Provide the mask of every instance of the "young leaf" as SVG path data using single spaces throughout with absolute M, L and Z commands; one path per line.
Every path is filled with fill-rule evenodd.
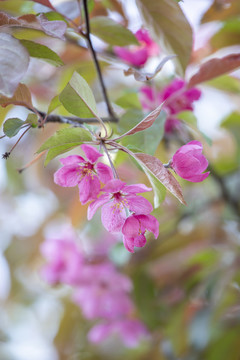
M 152 126 L 154 122 L 159 115 L 161 111 L 162 107 L 164 103 L 163 103 L 160 105 L 148 115 L 139 123 L 130 130 L 124 134 L 113 140 L 117 140 L 122 138 L 128 135 L 132 135 L 138 132 L 140 132 Z
M 152 29 L 153 33 L 157 39 L 164 39 L 164 42 L 160 46 L 169 53 L 177 54 L 183 73 L 189 62 L 192 49 L 192 29 L 178 3 L 174 0 L 160 0 L 156 1 L 142 0 L 137 0 L 137 3 L 148 28 Z
M 129 136 L 124 137 L 121 141 L 121 144 L 127 147 L 131 150 L 129 143 L 131 146 L 136 148 L 131 151 L 136 152 L 143 152 L 149 154 L 154 155 L 164 134 L 164 126 L 166 119 L 166 114 L 163 112 L 161 112 L 154 122 L 152 126 L 142 131 Z M 127 123 L 132 123 L 135 119 L 139 121 L 139 116 L 134 118 L 137 114 L 136 112 L 129 110 L 120 120 L 121 126 Z M 135 150 L 139 148 L 141 150 Z
M 37 19 L 43 30 L 47 35 L 62 39 L 63 41 L 64 39 L 64 35 L 67 29 L 67 24 L 63 21 L 56 20 L 54 21 L 49 21 L 44 14 L 40 14 L 37 18 Z
M 173 175 L 171 174 L 169 170 L 165 168 L 161 161 L 157 158 L 150 155 L 145 154 L 141 153 L 135 153 L 134 156 L 137 161 L 139 161 L 141 166 L 147 170 L 146 174 L 150 173 L 155 179 L 160 181 L 181 203 L 186 205 L 183 195 L 182 190 L 180 185 Z M 150 178 L 149 179 L 151 182 Z
M 0 93 L 8 97 L 12 97 L 19 83 L 24 76 L 28 68 L 29 60 L 29 55 L 27 51 L 21 43 L 16 39 L 10 35 L 6 33 L 0 33 L 0 50 L 1 54 L 0 61 Z
M 80 128 L 64 128 L 59 130 L 52 136 L 38 149 L 37 153 L 39 153 L 45 150 L 56 147 L 56 146 L 65 145 L 73 146 L 72 144 L 74 143 L 78 145 L 82 144 L 83 142 L 90 141 L 92 140 L 90 134 L 87 130 Z
M 69 151 L 75 147 L 79 146 L 82 142 L 81 143 L 77 142 L 78 143 L 73 143 L 65 144 L 53 147 L 49 149 L 44 163 L 44 166 L 47 166 L 49 162 L 57 156 L 66 152 Z
M 11 104 L 28 107 L 31 108 L 33 107 L 31 98 L 31 94 L 27 86 L 23 84 L 19 84 L 13 96 L 10 98 L 3 96 L 0 95 L 0 106 L 5 107 Z
M 80 74 L 75 71 L 70 81 L 64 89 L 59 96 L 59 99 L 63 106 L 71 113 L 79 117 L 87 118 L 94 116 L 96 117 L 97 112 L 96 103 L 92 92 L 89 86 L 86 81 L 82 78 Z
M 126 76 L 133 75 L 136 81 L 139 81 L 144 82 L 150 80 L 152 80 L 162 69 L 165 63 L 172 59 L 176 57 L 176 55 L 171 55 L 164 57 L 164 59 L 158 65 L 153 73 L 149 73 L 143 72 L 137 69 L 133 68 L 128 68 L 128 70 L 124 70 L 124 75 Z
M 10 118 L 6 120 L 3 125 L 3 130 L 4 134 L 10 138 L 15 136 L 20 130 L 22 126 L 23 124 L 24 126 L 24 121 L 18 118 Z
M 49 21 L 45 15 L 41 14 L 37 16 L 33 14 L 27 14 L 16 18 L 9 16 L 2 12 L 0 12 L 0 27 L 8 27 L 27 28 L 42 31 L 47 35 L 58 38 L 64 39 L 64 35 L 67 28 L 67 25 L 65 21 L 58 21 L 60 20 L 53 21 Z
M 193 75 L 189 81 L 188 86 L 190 88 L 195 86 L 200 83 L 210 80 L 224 74 L 232 71 L 240 67 L 240 54 L 231 54 L 221 58 L 215 58 L 208 61 L 203 64 L 195 75 Z
M 31 0 L 35 2 L 40 3 L 40 4 L 52 9 L 52 10 L 56 10 L 55 9 L 52 4 L 51 4 L 49 0 Z
M 113 45 L 122 46 L 135 45 L 139 45 L 137 40 L 133 33 L 123 26 L 112 19 L 108 17 L 101 16 L 97 16 L 92 18 L 90 23 L 91 33 L 98 37 L 102 40 L 110 45 L 115 46 Z
M 30 56 L 33 57 L 37 58 L 42 59 L 55 66 L 60 66 L 65 64 L 63 62 L 57 54 L 46 46 L 27 40 L 20 40 L 21 44 L 28 50 Z
M 48 109 L 47 114 L 49 114 L 54 111 L 54 110 L 60 106 L 61 106 L 61 101 L 60 103 L 59 96 L 57 95 L 54 97 L 53 97 L 49 105 Z

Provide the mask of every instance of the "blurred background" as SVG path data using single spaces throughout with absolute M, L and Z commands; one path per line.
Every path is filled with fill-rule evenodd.
M 158 140 L 155 149 L 150 148 L 152 133 L 145 144 L 140 138 L 135 143 L 142 143 L 145 151 L 156 155 L 162 162 L 167 163 L 177 149 L 186 142 L 196 139 L 202 142 L 205 155 L 209 162 L 210 176 L 202 183 L 191 183 L 177 177 L 182 187 L 187 206 L 182 206 L 169 192 L 154 213 L 160 223 L 160 235 L 156 241 L 150 235 L 146 246 L 132 254 L 128 253 L 119 238 L 111 238 L 102 230 L 99 213 L 91 222 L 87 222 L 87 206 L 80 205 L 77 188 L 61 188 L 53 182 L 53 174 L 61 166 L 57 157 L 44 168 L 44 156 L 28 167 L 41 144 L 63 125 L 50 123 L 42 129 L 31 129 L 13 151 L 9 159 L 0 161 L 0 328 L 0 360 L 36 360 L 146 359 L 173 360 L 240 360 L 239 336 L 240 326 L 240 161 L 240 72 L 234 71 L 202 84 L 198 87 L 202 94 L 200 99 L 194 103 L 194 112 L 181 112 L 180 118 L 184 123 L 184 130 L 167 133 L 162 126 L 157 136 Z M 41 273 L 48 262 L 40 248 L 46 239 L 61 238 L 64 228 L 75 228 L 80 253 L 107 262 L 120 274 L 132 284 L 128 294 L 134 308 L 132 317 L 140 322 L 145 329 L 134 345 L 130 345 L 115 331 L 97 344 L 89 341 L 89 331 L 97 322 L 96 318 L 88 319 L 79 303 L 73 300 L 74 286 L 61 282 L 51 286 Z M 34 31 L 16 30 L 15 36 L 20 39 L 36 40 L 58 53 L 65 65 L 58 68 L 32 57 L 25 81 L 31 91 L 34 105 L 38 109 L 46 112 L 52 98 L 65 87 L 76 68 L 90 85 L 96 98 L 101 116 L 107 115 L 94 65 L 83 39 L 64 41 L 46 36 Z M 193 29 L 194 46 L 185 79 L 189 79 L 206 59 L 240 52 L 240 1 L 208 0 L 178 2 Z M 120 119 L 119 124 L 107 125 L 119 134 L 130 128 L 143 118 L 145 111 L 142 104 L 141 90 L 143 83 L 136 81 L 133 76 L 126 77 L 122 71 L 129 67 L 116 57 L 111 46 L 93 35 L 92 40 L 99 57 L 105 82 L 114 108 Z M 107 16 L 121 23 L 134 33 L 143 25 L 138 7 L 133 1 L 89 1 L 90 16 Z M 122 181 L 149 184 L 145 175 L 126 155 L 112 154 Z M 33 1 L 0 1 L 0 10 L 14 17 L 29 13 L 36 14 L 50 10 Z M 150 84 L 159 92 L 179 74 L 174 62 L 169 61 Z M 51 1 L 58 11 L 72 19 L 78 19 L 80 1 Z M 17 117 L 25 120 L 29 111 L 24 108 L 11 105 L 0 109 L 1 124 L 6 118 Z M 17 142 L 14 137 L 1 139 L 0 148 L 2 155 Z M 144 65 L 144 70 L 152 73 L 159 61 L 158 56 L 154 56 Z M 66 116 L 70 114 L 61 106 L 54 112 Z M 156 39 L 150 29 L 150 34 L 161 49 L 163 39 Z M 80 149 L 74 149 L 70 154 L 82 154 Z M 136 328 L 128 329 L 134 338 Z M 152 195 L 148 193 L 148 199 L 152 201 Z

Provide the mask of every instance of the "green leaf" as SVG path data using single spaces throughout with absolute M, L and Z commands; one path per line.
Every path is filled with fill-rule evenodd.
M 145 168 L 144 171 L 147 175 L 152 187 L 154 194 L 154 208 L 158 208 L 165 199 L 166 195 L 166 189 L 164 185 L 158 180 L 157 180 L 155 176 L 151 175 L 153 174 Z
M 98 37 L 102 40 L 110 45 L 115 46 L 113 45 L 122 46 L 135 45 L 139 45 L 138 41 L 132 32 L 120 24 L 116 22 L 112 19 L 108 17 L 102 16 L 93 17 L 90 22 L 91 33 Z
M 192 29 L 178 3 L 174 0 L 160 0 L 156 1 L 142 0 L 137 0 L 138 7 L 148 28 L 152 30 L 156 40 L 162 39 L 161 48 L 170 54 L 176 54 L 178 57 L 181 72 L 184 72 L 189 62 L 192 49 Z
M 25 122 L 26 123 L 32 124 L 30 125 L 34 128 L 36 128 L 38 125 L 38 118 L 36 114 L 34 114 L 30 113 L 27 118 Z
M 60 106 L 61 106 L 61 101 L 60 103 L 59 96 L 57 95 L 54 97 L 53 97 L 49 105 L 48 109 L 47 114 L 49 114 L 54 111 L 54 110 Z
M 191 111 L 184 111 L 182 112 L 177 114 L 178 119 L 182 120 L 187 123 L 194 126 L 197 126 L 197 119 L 193 112 Z
M 223 75 L 219 77 L 211 80 L 206 83 L 207 86 L 210 86 L 218 89 L 227 92 L 239 94 L 240 92 L 240 81 L 239 79 L 232 76 L 227 75 Z
M 87 130 L 80 128 L 64 128 L 59 130 L 52 136 L 38 149 L 37 153 L 39 153 L 45 150 L 56 147 L 56 146 L 65 145 L 73 146 L 72 144 L 74 143 L 78 145 L 84 143 L 82 142 L 90 141 L 92 140 L 90 134 Z
M 27 40 L 20 40 L 21 44 L 28 50 L 30 56 L 44 60 L 49 63 L 55 66 L 60 66 L 65 64 L 63 62 L 57 54 L 46 46 Z
M 134 92 L 126 92 L 125 94 L 118 98 L 115 102 L 118 106 L 120 106 L 125 109 L 131 109 L 133 108 L 141 110 L 142 108 L 141 104 L 139 100 L 138 94 Z
M 45 159 L 44 166 L 47 166 L 49 162 L 57 156 L 66 152 L 69 151 L 75 147 L 79 146 L 82 142 L 81 143 L 77 142 L 78 143 L 73 143 L 65 144 L 53 147 L 49 149 L 47 155 Z
M 221 48 L 235 45 L 239 45 L 240 41 L 240 20 L 238 19 L 233 19 L 226 21 L 221 29 L 211 38 L 210 42 L 212 46 L 216 49 L 220 49 Z
M 92 92 L 89 86 L 86 81 L 82 78 L 80 74 L 75 71 L 71 79 L 59 96 L 60 101 L 65 108 L 67 110 L 71 113 L 79 117 L 86 118 L 92 117 L 92 116 L 96 117 L 97 112 L 96 103 Z
M 15 136 L 21 129 L 22 125 L 24 125 L 24 121 L 18 118 L 9 118 L 4 122 L 3 127 L 4 134 L 10 138 Z
M 166 114 L 162 111 L 161 114 L 157 117 L 152 126 L 142 131 L 135 134 L 124 137 L 121 141 L 124 146 L 128 146 L 130 144 L 136 148 L 142 149 L 141 151 L 149 154 L 154 155 L 161 140 L 162 140 L 164 133 L 164 126 L 166 119 Z M 122 119 L 125 121 L 129 120 L 133 120 L 130 110 Z

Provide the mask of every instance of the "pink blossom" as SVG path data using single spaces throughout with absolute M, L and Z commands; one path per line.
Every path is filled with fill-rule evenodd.
M 78 185 L 79 189 L 79 195 L 81 203 L 84 204 L 91 200 L 95 200 L 100 191 L 100 181 L 105 183 L 112 179 L 113 177 L 111 168 L 106 165 L 102 163 L 96 163 L 102 155 L 101 153 L 97 151 L 94 147 L 85 144 L 80 146 L 84 152 L 86 156 L 87 160 L 80 156 L 76 155 L 72 155 L 65 158 L 60 159 L 60 161 L 63 165 L 63 167 L 56 171 L 54 175 L 54 182 L 59 185 L 65 187 L 73 187 Z
M 76 291 L 74 295 L 74 300 L 80 307 L 85 317 L 89 319 L 99 318 L 114 319 L 117 317 L 125 315 L 133 310 L 133 304 L 128 294 L 132 288 L 132 285 L 129 278 L 118 272 L 111 263 L 101 263 L 99 264 L 92 264 L 86 265 L 81 274 L 79 283 Z
M 48 283 L 53 284 L 60 283 L 58 282 L 74 285 L 78 283 L 78 274 L 81 273 L 83 264 L 83 258 L 74 240 L 70 238 L 63 235 L 62 237 L 52 239 L 48 239 L 41 245 L 41 249 L 42 255 L 48 260 L 48 264 L 43 267 L 42 272 L 42 276 Z
M 148 200 L 141 196 L 137 196 L 136 194 L 139 193 L 151 191 L 152 189 L 147 187 L 143 184 L 128 185 L 120 180 L 115 179 L 108 182 L 102 189 L 103 194 L 89 205 L 88 210 L 88 219 L 90 220 L 96 212 L 98 208 L 102 206 L 101 213 L 101 219 L 104 226 L 110 233 L 120 232 L 125 221 L 127 217 L 127 210 L 137 214 L 149 214 L 153 209 L 151 204 Z
M 135 34 L 136 37 L 140 44 L 140 45 L 135 46 L 123 47 L 115 46 L 114 49 L 115 54 L 120 58 L 131 65 L 138 67 L 139 67 L 145 64 L 150 56 L 158 55 L 159 51 L 159 47 L 158 46 L 150 37 L 147 30 L 143 29 L 139 29 Z
M 92 328 L 88 334 L 88 338 L 91 342 L 96 344 L 100 343 L 111 335 L 115 334 L 118 336 L 126 347 L 133 348 L 138 346 L 140 341 L 146 338 L 149 334 L 146 328 L 143 323 L 136 319 L 130 319 L 126 318 L 124 319 L 120 319 L 113 322 L 103 322 L 96 325 Z
M 135 214 L 128 217 L 125 222 L 122 228 L 123 238 L 124 245 L 129 252 L 134 252 L 134 247 L 143 247 L 146 243 L 146 239 L 145 235 L 146 229 L 154 234 L 155 238 L 157 238 L 159 233 L 159 222 L 154 216 L 150 215 L 135 215 Z
M 167 113 L 167 119 L 165 123 L 165 132 L 170 133 L 181 128 L 181 120 L 177 119 L 177 114 L 181 112 L 186 110 L 193 111 L 193 102 L 199 99 L 201 95 L 201 91 L 196 88 L 185 89 L 186 85 L 185 81 L 181 79 L 175 79 L 166 87 L 161 91 L 154 91 L 150 86 L 145 86 L 140 89 L 140 100 L 142 105 L 145 110 L 151 111 L 164 101 L 166 100 L 166 103 L 162 106 Z
M 174 169 L 177 174 L 184 179 L 193 182 L 200 182 L 206 179 L 210 172 L 203 173 L 201 172 L 205 171 L 208 165 L 208 161 L 202 153 L 203 148 L 200 142 L 194 140 L 179 148 L 174 155 L 170 163 L 171 168 Z

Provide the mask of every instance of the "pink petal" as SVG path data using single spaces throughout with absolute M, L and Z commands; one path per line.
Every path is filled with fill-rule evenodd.
M 122 234 L 128 238 L 132 238 L 138 235 L 141 229 L 140 227 L 140 223 L 137 217 L 133 215 L 127 218 L 122 228 Z
M 157 238 L 159 234 L 159 223 L 157 219 L 152 215 L 137 215 L 136 217 L 140 222 L 142 227 L 150 232 L 151 232 L 154 234 L 155 238 Z M 136 244 L 135 246 L 137 246 Z
M 91 220 L 98 208 L 103 205 L 111 199 L 111 194 L 101 194 L 103 195 L 99 196 L 100 197 L 91 203 L 90 204 L 88 208 L 88 212 L 87 216 L 88 220 Z
M 84 152 L 87 158 L 92 164 L 96 163 L 99 157 L 103 156 L 100 152 L 93 147 L 89 145 L 84 144 L 80 146 L 82 147 L 81 148 Z
M 76 186 L 79 182 L 81 177 L 81 171 L 78 165 L 72 164 L 74 165 L 70 165 L 64 166 L 58 170 L 54 173 L 54 182 L 59 185 L 63 187 L 72 187 Z
M 80 201 L 83 205 L 87 203 L 88 201 L 96 199 L 100 191 L 100 182 L 97 176 L 95 175 L 90 174 L 84 176 L 78 185 L 79 189 L 79 193 Z
M 134 238 L 123 236 L 123 243 L 125 247 L 129 252 L 134 253 Z
M 143 184 L 134 184 L 132 185 L 125 185 L 122 189 L 123 192 L 129 194 L 134 194 L 146 192 L 152 191 L 152 188 L 150 188 Z
M 71 155 L 65 158 L 61 158 L 60 161 L 63 165 L 69 165 L 83 163 L 85 162 L 84 158 L 80 156 L 76 155 Z
M 108 232 L 113 233 L 120 232 L 125 221 L 126 217 L 126 215 L 124 207 L 119 202 L 115 201 L 111 201 L 103 206 L 101 212 L 101 218 L 103 225 L 106 229 Z
M 121 190 L 124 186 L 125 184 L 126 186 L 126 183 L 121 181 L 122 180 L 114 179 L 110 181 L 102 188 L 102 190 L 103 192 L 114 193 L 121 191 Z
M 110 324 L 106 324 L 102 323 L 104 324 L 98 324 L 92 327 L 88 334 L 88 340 L 93 343 L 99 343 L 101 342 L 109 336 L 112 330 L 111 326 Z
M 105 184 L 111 180 L 113 179 L 113 175 L 112 170 L 110 167 L 100 162 L 98 163 L 97 163 L 95 167 L 98 175 L 101 182 Z
M 205 172 L 207 173 L 197 175 L 193 175 L 185 178 L 187 180 L 191 182 L 201 182 L 203 181 L 209 176 L 210 172 Z
M 127 207 L 133 212 L 137 214 L 149 214 L 153 209 L 152 205 L 151 204 L 148 200 L 141 196 L 131 195 L 126 195 L 125 198 L 127 202 Z
M 138 67 L 139 67 L 145 64 L 148 59 L 148 52 L 146 47 L 143 47 L 135 46 L 133 49 L 129 50 L 127 48 L 115 46 L 114 49 L 115 54 L 120 58 L 131 65 Z

